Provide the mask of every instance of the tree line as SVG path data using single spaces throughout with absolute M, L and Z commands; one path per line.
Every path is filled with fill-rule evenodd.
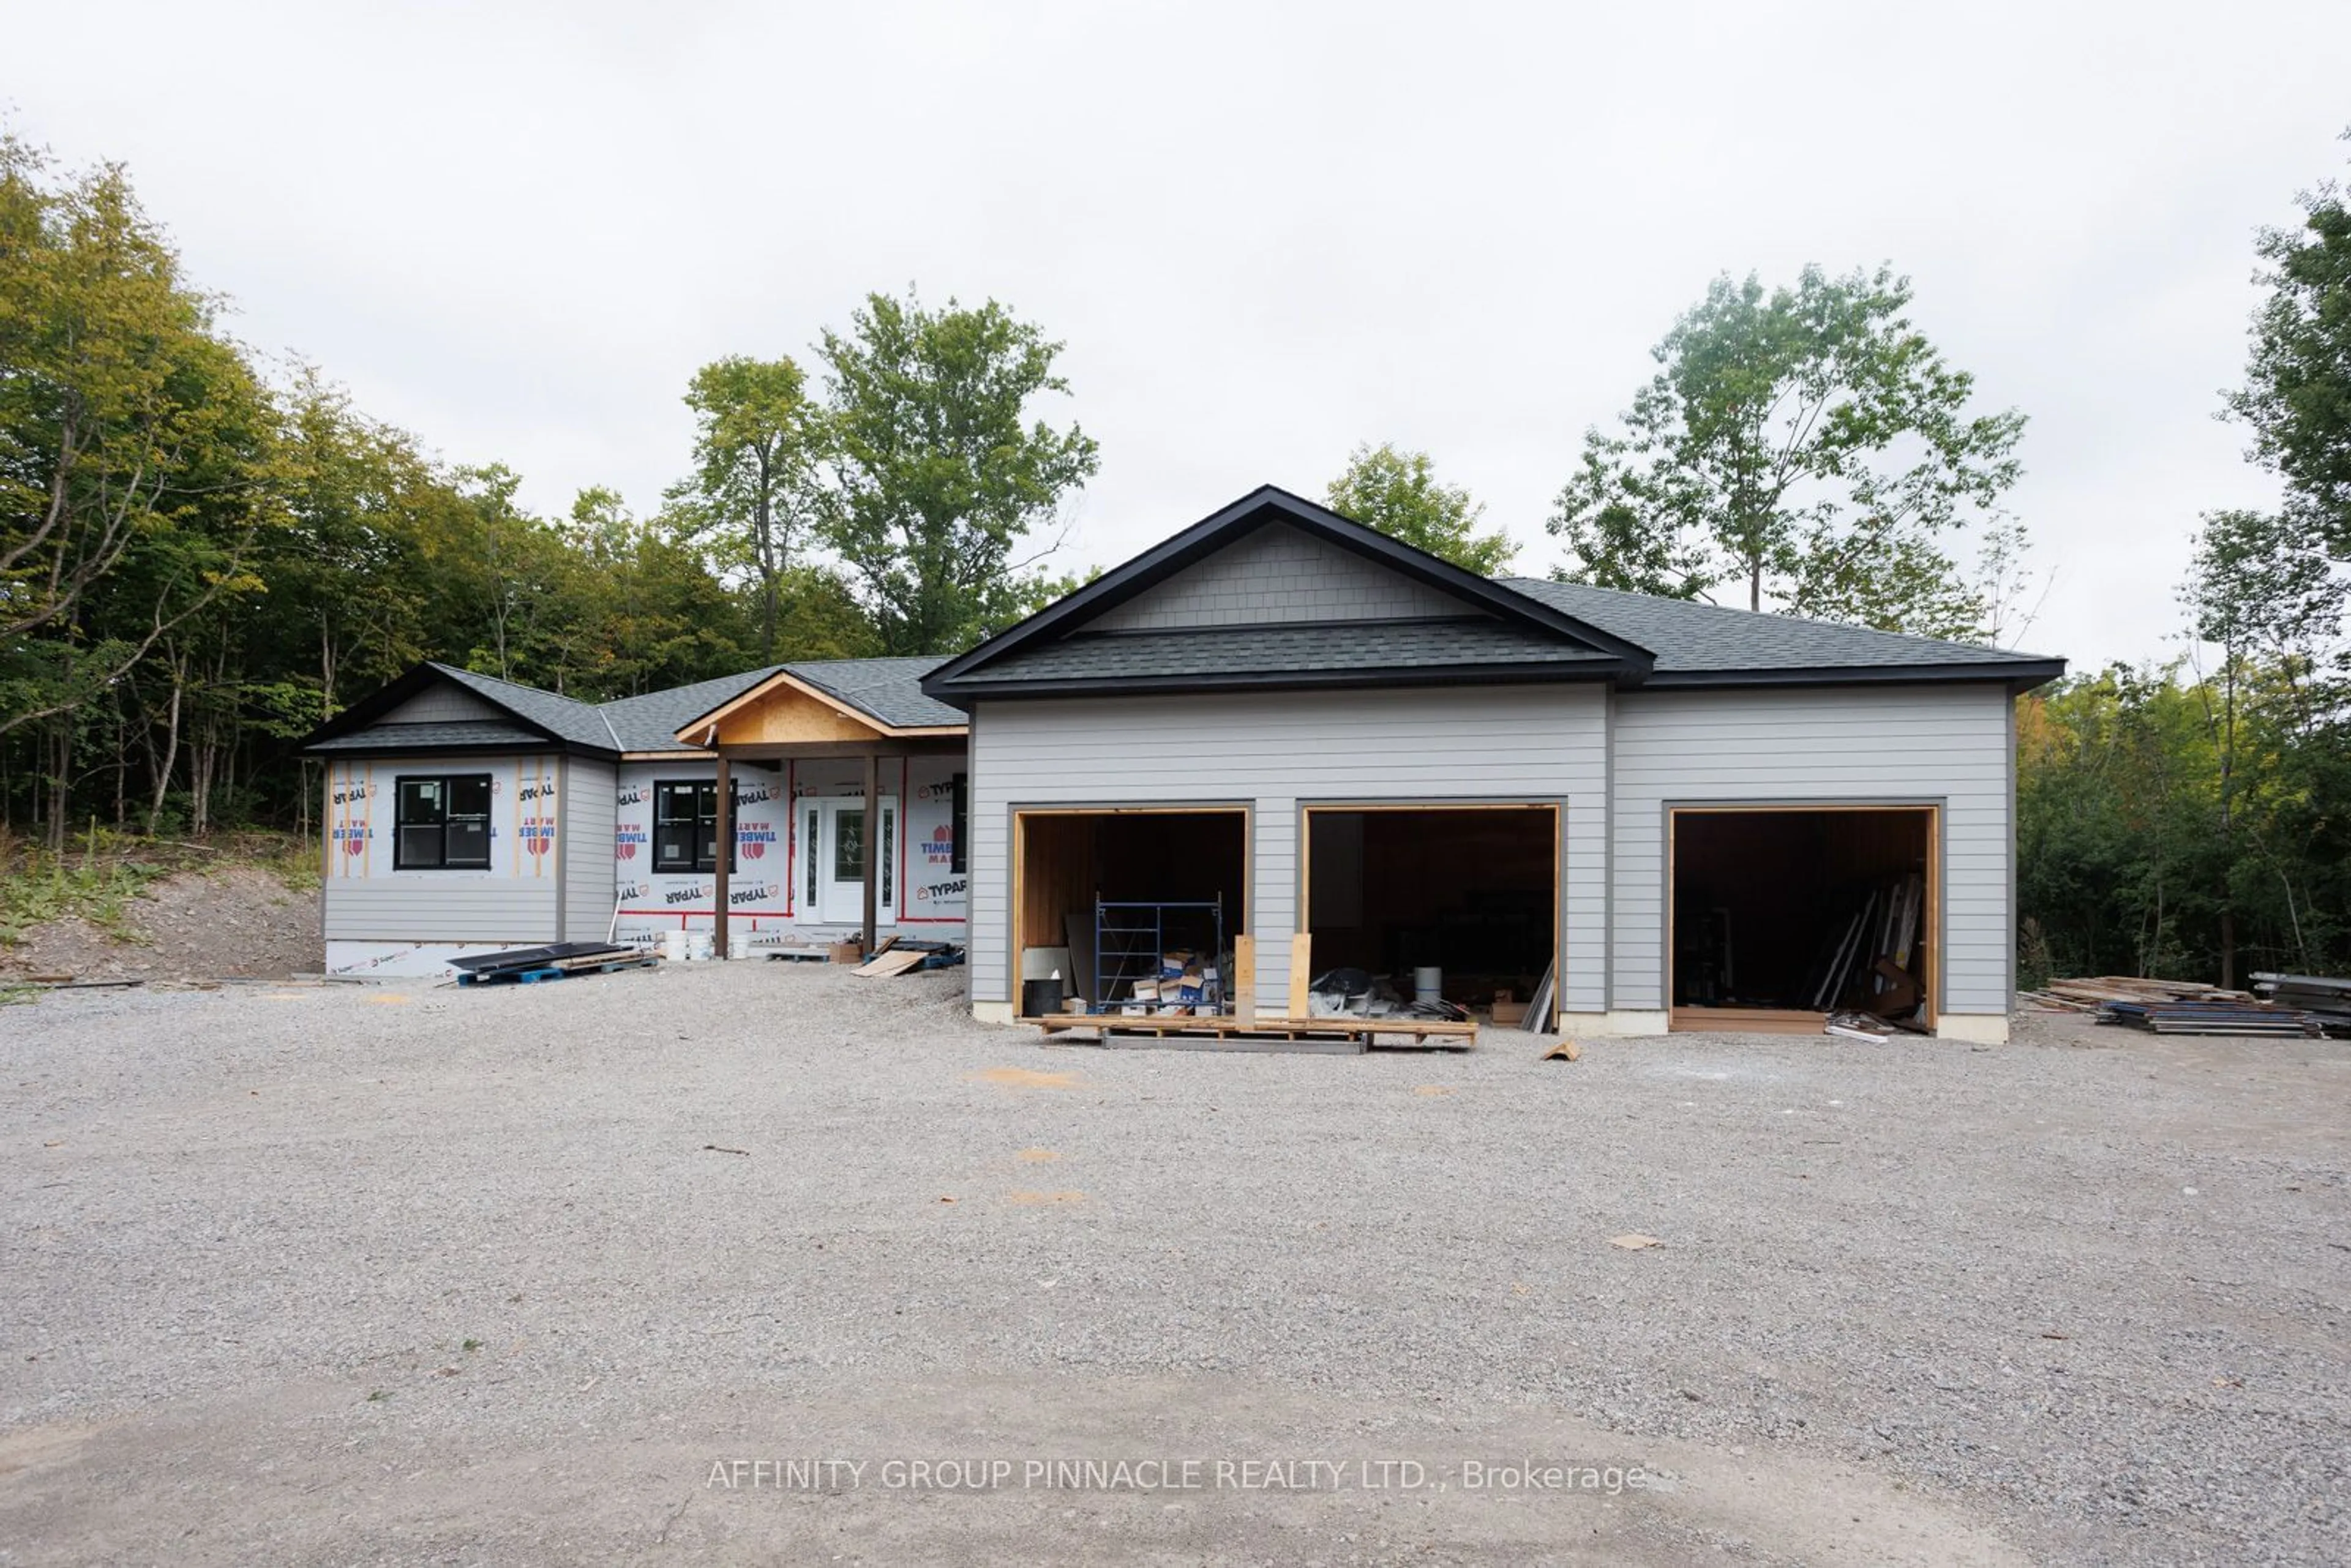
M 193 283 L 118 165 L 74 172 L 18 139 L 0 137 L 0 830 L 36 826 L 53 846 L 90 823 L 151 833 L 308 821 L 310 793 L 294 746 L 315 724 L 423 657 L 598 701 L 796 658 L 956 653 L 1076 585 L 1050 568 L 1100 450 L 1076 423 L 1055 423 L 1061 344 L 1004 307 L 875 292 L 800 357 L 729 357 L 700 368 L 683 392 L 695 431 L 678 478 L 642 516 L 611 488 L 590 486 L 554 517 L 527 511 L 509 467 L 444 461 L 413 434 L 369 416 L 319 367 L 266 362 L 226 332 L 224 301 Z M 2265 286 L 2244 384 L 2223 401 L 2283 497 L 2278 508 L 2201 517 L 2173 659 L 2082 674 L 2025 700 L 2019 718 L 2019 884 L 2025 975 L 2126 969 L 2236 978 L 2248 966 L 2351 968 L 2351 664 L 2343 632 L 2351 522 L 2351 218 L 2333 184 L 2302 197 L 2300 221 L 2258 237 Z M 1611 430 L 1589 430 L 1547 525 L 1566 553 L 1554 576 L 1620 589 L 2010 646 L 2025 639 L 2036 611 L 2029 538 L 2005 499 L 2021 475 L 2022 413 L 1980 407 L 1974 382 L 1911 322 L 1911 283 L 1886 267 L 1834 276 L 1812 267 L 1785 287 L 1721 277 L 1656 346 L 1656 370 Z M 1325 493 L 1334 508 L 1482 574 L 1508 570 L 1518 547 L 1423 451 L 1360 445 Z
M 314 726 L 423 657 L 592 700 L 608 699 L 788 660 L 955 650 L 1067 591 L 1039 565 L 1061 538 L 1067 505 L 1099 465 L 1097 445 L 1079 426 L 1038 417 L 1038 406 L 1069 389 L 1053 366 L 1061 346 L 994 301 L 974 307 L 877 293 L 816 344 L 810 361 L 731 358 L 703 367 L 684 392 L 696 432 L 680 479 L 642 517 L 610 487 L 583 489 L 562 516 L 537 516 L 517 503 L 520 476 L 501 464 L 444 462 L 411 434 L 370 416 L 315 365 L 266 363 L 225 330 L 223 301 L 195 285 L 119 165 L 70 171 L 19 138 L 0 139 L 0 828 L 37 826 L 53 848 L 86 825 L 196 835 L 222 824 L 307 822 L 310 793 L 295 747 Z

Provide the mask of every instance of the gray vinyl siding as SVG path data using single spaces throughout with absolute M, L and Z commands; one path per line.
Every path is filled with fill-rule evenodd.
M 432 686 L 377 719 L 377 724 L 402 724 L 481 721 L 514 723 L 514 716 L 474 694 L 445 681 Z
M 1249 928 L 1256 940 L 1259 1006 L 1277 1011 L 1287 993 L 1290 938 L 1297 927 L 1300 806 L 1328 802 L 1520 800 L 1565 806 L 1562 928 L 1568 961 L 1564 1007 L 1592 1012 L 1605 1007 L 1604 691 L 1596 686 L 1531 686 L 1072 699 L 983 703 L 971 729 L 970 946 L 974 1000 L 1010 1001 L 1009 916 L 1011 821 L 1016 808 L 1131 804 L 1249 804 L 1254 814 Z
M 1461 616 L 1471 612 L 1462 601 L 1284 525 L 1270 525 L 1173 576 L 1136 599 L 1099 617 L 1088 631 L 1142 630 L 1347 620 L 1386 620 Z
M 1951 1013 L 2005 1013 L 2010 1002 L 2012 946 L 2010 880 L 2011 700 L 2000 685 L 1975 685 L 1807 691 L 1629 692 L 1615 698 L 1613 734 L 1613 1006 L 1627 1011 L 1664 1009 L 1666 811 L 1670 803 L 1914 802 L 1942 806 L 1943 962 L 1941 1009 Z
M 611 763 L 575 757 L 566 759 L 567 776 L 559 801 L 559 847 L 562 860 L 563 902 L 560 941 L 603 940 L 611 925 L 617 884 L 614 848 L 617 820 L 617 767 Z
M 538 943 L 558 940 L 558 875 L 525 876 L 517 866 L 516 809 L 511 782 L 521 768 L 534 765 L 551 772 L 560 760 L 551 753 L 517 756 L 458 757 L 424 755 L 361 760 L 335 766 L 365 773 L 379 789 L 371 817 L 376 835 L 364 876 L 329 875 L 321 891 L 326 940 L 454 944 L 486 942 Z M 491 871 L 393 871 L 394 782 L 400 775 L 486 771 L 509 787 L 501 789 L 493 803 L 494 839 Z M 336 768 L 330 768 L 329 791 L 331 795 Z

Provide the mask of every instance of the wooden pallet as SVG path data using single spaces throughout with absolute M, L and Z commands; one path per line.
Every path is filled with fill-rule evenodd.
M 1228 1016 L 1086 1014 L 1023 1019 L 1049 1034 L 1092 1030 L 1104 1044 L 1114 1035 L 1158 1037 L 1172 1044 L 1185 1040 L 1249 1042 L 1347 1042 L 1366 1049 L 1376 1037 L 1408 1038 L 1416 1045 L 1437 1049 L 1467 1050 L 1474 1046 L 1479 1027 L 1475 1021 L 1407 1018 L 1320 1018 L 1271 1019 L 1244 1019 Z

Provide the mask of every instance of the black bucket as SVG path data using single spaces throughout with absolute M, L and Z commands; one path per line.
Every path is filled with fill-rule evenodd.
M 1059 1015 L 1062 1012 L 1064 1002 L 1063 982 L 1059 977 L 1023 981 L 1021 1016 L 1028 1018 L 1040 1018 Z

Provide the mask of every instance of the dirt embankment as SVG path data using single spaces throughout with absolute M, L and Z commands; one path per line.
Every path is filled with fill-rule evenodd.
M 320 970 L 324 959 L 318 890 L 295 890 L 267 869 L 235 863 L 174 873 L 150 884 L 126 904 L 116 930 L 72 915 L 32 926 L 14 944 L 0 946 L 0 978 L 71 976 L 79 979 L 197 979 L 233 977 L 272 977 Z

